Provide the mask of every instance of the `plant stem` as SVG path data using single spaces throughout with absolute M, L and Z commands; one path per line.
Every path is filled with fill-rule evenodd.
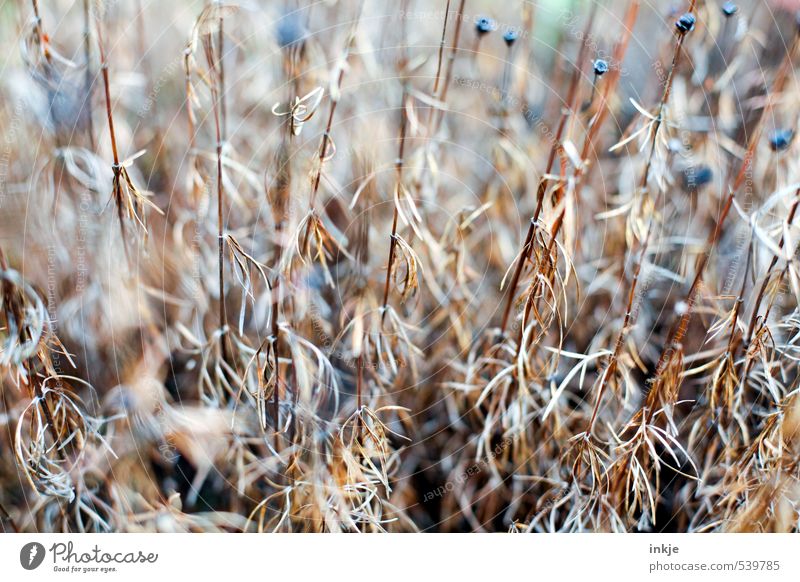
M 209 84 L 212 98 L 212 106 L 215 128 L 216 145 L 215 149 L 216 155 L 217 216 L 218 260 L 218 291 L 219 295 L 218 320 L 222 336 L 223 359 L 227 357 L 227 348 L 224 338 L 227 334 L 227 316 L 225 300 L 224 263 L 224 204 L 225 200 L 224 193 L 222 156 L 223 150 L 223 141 L 221 121 L 221 109 L 219 89 L 220 83 L 218 64 L 219 64 L 219 56 L 214 54 L 214 43 L 210 32 L 204 39 L 204 45 L 207 62 L 216 82 Z
M 401 193 L 405 143 L 406 139 L 407 121 L 405 106 L 407 91 L 404 83 L 401 101 L 400 113 L 401 117 L 399 135 L 398 155 L 395 164 L 396 181 L 395 186 L 399 203 Z M 396 250 L 397 238 L 398 216 L 397 202 L 393 203 L 393 218 L 390 242 L 389 258 L 385 282 L 382 306 L 381 323 L 384 322 L 388 304 L 390 284 Z
M 96 23 L 97 37 L 101 71 L 103 80 L 107 120 L 113 159 L 112 171 L 113 175 L 113 195 L 116 203 L 123 247 L 129 266 L 131 262 L 128 249 L 123 207 L 123 195 L 121 179 L 122 169 L 120 163 L 112 111 L 108 62 L 104 47 L 101 24 L 99 18 Z
M 441 91 L 440 101 L 446 104 L 448 90 L 451 83 L 455 59 L 459 46 L 461 28 L 466 0 L 461 0 L 456 15 L 456 20 L 452 46 L 446 63 L 445 78 Z M 436 134 L 444 118 L 446 110 L 442 110 L 441 114 L 435 119 L 435 126 L 430 135 Z M 438 80 L 438 72 L 437 74 L 437 82 Z
M 773 255 L 757 295 L 752 312 L 747 331 L 744 337 L 744 343 L 745 347 L 749 346 L 755 327 L 758 317 L 759 310 L 773 271 L 778 261 L 778 255 Z M 792 226 L 800 203 L 800 187 L 795 192 L 794 199 L 787 218 L 786 223 L 787 228 Z M 783 250 L 785 243 L 785 229 L 778 243 L 778 249 Z M 785 269 L 781 274 L 780 279 L 784 277 Z
M 319 168 L 315 175 L 312 190 L 310 201 L 310 211 L 314 211 L 319 188 L 321 180 L 322 169 L 325 159 L 327 151 L 331 141 L 331 134 L 334 116 L 340 97 L 340 93 L 351 46 L 363 11 L 365 0 L 361 0 L 351 32 L 346 42 L 342 57 L 342 65 L 336 80 L 336 89 L 337 95 L 331 98 L 329 113 L 318 156 L 318 160 Z M 304 241 L 303 246 L 304 248 L 307 241 Z
M 772 272 L 776 265 L 778 260 L 778 256 L 774 254 L 758 292 L 746 333 L 743 338 L 742 344 L 745 350 L 749 348 L 758 318 L 759 309 L 762 302 L 768 285 L 771 279 Z M 787 228 L 793 224 L 800 201 L 800 187 L 795 193 L 795 197 L 786 221 Z M 741 381 L 742 386 L 746 385 L 755 360 L 756 359 L 746 358 Z M 787 264 L 781 271 L 778 277 L 778 285 L 782 285 L 785 276 L 788 270 L 790 262 L 787 262 Z M 764 326 L 768 320 L 774 302 L 771 300 L 767 307 L 763 318 Z M 779 242 L 778 249 L 783 250 L 785 243 L 785 230 Z
M 84 33 L 83 31 L 84 42 L 85 78 L 86 105 L 88 109 L 87 120 L 87 131 L 90 145 L 90 149 L 94 152 L 96 147 L 95 143 L 94 134 L 92 95 L 93 84 L 91 68 L 91 21 L 89 0 L 83 0 Z
M 363 378 L 363 353 L 360 353 L 357 359 L 356 364 L 358 368 L 357 371 L 356 394 L 357 413 L 356 418 L 356 438 L 361 439 L 362 432 L 361 427 L 360 417 L 362 406 Z
M 438 97 L 443 62 L 443 58 L 446 41 L 447 24 L 448 22 L 451 0 L 446 0 L 446 3 L 442 28 L 442 33 L 438 50 L 437 67 L 433 90 L 434 97 Z M 463 9 L 463 4 L 461 8 Z
M 227 116 L 226 97 L 225 74 L 224 62 L 225 50 L 224 17 L 220 11 L 218 35 L 218 47 L 219 53 L 218 57 L 219 77 L 219 93 L 220 99 L 219 103 L 221 120 L 221 136 L 223 141 L 227 139 Z
M 438 51 L 436 75 L 435 76 L 433 90 L 433 95 L 434 99 L 438 99 L 439 95 L 444 52 L 446 43 L 446 36 L 451 0 L 446 0 L 446 3 L 442 28 L 442 33 Z M 428 114 L 427 127 L 430 128 L 432 123 L 435 108 L 431 107 Z
M 53 59 L 48 48 L 48 43 L 46 40 L 46 36 L 43 30 L 42 21 L 40 14 L 38 0 L 32 0 L 32 4 L 35 21 L 35 31 L 41 49 L 48 63 Z
M 192 83 L 192 68 L 191 64 L 192 60 L 192 49 L 188 47 L 184 49 L 183 65 L 184 63 L 184 87 L 186 104 L 187 118 L 188 148 L 188 156 L 194 150 L 196 141 L 196 118 L 192 104 L 192 96 L 193 92 Z

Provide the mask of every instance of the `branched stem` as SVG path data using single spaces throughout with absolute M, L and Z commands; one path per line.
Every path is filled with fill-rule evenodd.
M 587 436 L 591 434 L 610 376 L 614 374 L 621 351 L 633 320 L 633 312 L 634 302 L 640 279 L 641 270 L 652 236 L 654 220 L 652 216 L 648 221 L 647 229 L 638 254 L 633 276 L 629 289 L 626 307 L 622 325 L 617 335 L 613 351 L 606 365 L 601 373 L 593 412 L 586 430 Z M 652 131 L 649 152 L 639 187 L 642 192 L 646 191 L 648 184 L 659 131 L 663 121 L 663 112 L 668 102 L 676 72 L 679 65 L 685 34 L 679 34 L 673 54 L 672 61 L 662 96 L 658 106 Z M 693 12 L 695 2 L 692 0 L 688 11 Z
M 755 149 L 761 135 L 764 121 L 768 113 L 774 105 L 774 96 L 781 91 L 791 68 L 793 57 L 800 38 L 800 34 L 796 34 L 791 47 L 787 53 L 774 81 L 773 86 L 760 116 L 757 127 L 751 136 L 747 150 L 737 175 L 727 197 L 714 229 L 709 236 L 697 266 L 695 275 L 689 291 L 686 303 L 687 307 L 681 315 L 677 325 L 671 331 L 656 367 L 653 379 L 654 384 L 659 381 L 669 358 L 676 348 L 682 341 L 688 329 L 697 295 L 701 285 L 705 269 L 710 258 L 711 252 L 716 246 L 719 241 L 724 223 L 729 213 L 736 194 L 743 183 L 755 155 Z
M 524 265 L 530 258 L 533 248 L 533 242 L 547 187 L 547 177 L 552 170 L 556 155 L 562 150 L 561 141 L 569 118 L 574 109 L 577 97 L 582 66 L 588 49 L 589 36 L 594 20 L 597 4 L 593 2 L 591 11 L 583 35 L 584 40 L 581 44 L 571 79 L 566 101 L 566 106 L 562 111 L 557 131 L 552 143 L 545 171 L 538 183 L 536 198 L 536 207 L 524 242 L 521 248 L 507 293 L 506 304 L 503 314 L 500 327 L 500 338 L 504 337 Z

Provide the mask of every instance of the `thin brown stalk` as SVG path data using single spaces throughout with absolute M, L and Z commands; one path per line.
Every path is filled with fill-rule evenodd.
M 109 75 L 109 67 L 104 47 L 101 24 L 99 18 L 96 24 L 98 48 L 104 89 L 107 121 L 113 159 L 112 169 L 113 173 L 113 196 L 116 203 L 123 247 L 129 264 L 130 259 L 127 242 L 123 205 L 123 201 L 122 168 L 119 157 L 112 110 Z
M 754 303 L 751 316 L 746 333 L 744 337 L 744 346 L 746 347 L 750 344 L 757 321 L 760 308 L 762 302 L 767 288 L 771 279 L 773 271 L 777 264 L 779 258 L 778 255 L 773 255 L 765 274 Z M 788 229 L 793 225 L 800 201 L 800 187 L 795 192 L 793 201 L 788 215 L 785 222 Z M 778 245 L 778 249 L 782 251 L 785 245 L 785 229 L 781 235 Z M 782 271 L 780 278 L 782 279 L 786 271 Z
M 225 58 L 225 44 L 224 21 L 223 11 L 220 11 L 218 34 L 218 69 L 219 91 L 219 102 L 221 122 L 221 136 L 223 141 L 227 139 L 227 117 L 225 73 L 225 68 L 224 64 Z
M 50 63 L 52 59 L 52 56 L 48 47 L 47 37 L 43 29 L 42 20 L 39 9 L 39 4 L 38 0 L 32 0 L 32 4 L 35 22 L 34 21 L 35 32 L 37 40 L 46 60 Z
M 318 155 L 318 168 L 315 175 L 313 183 L 310 201 L 310 210 L 313 212 L 316 206 L 316 201 L 321 180 L 322 170 L 331 142 L 331 135 L 334 117 L 339 100 L 343 80 L 351 47 L 354 41 L 359 22 L 363 11 L 365 0 L 361 0 L 353 26 L 350 33 L 347 38 L 341 59 L 342 65 L 336 79 L 336 95 L 331 98 L 329 112 Z M 303 248 L 307 244 L 304 240 Z
M 392 228 L 390 238 L 390 246 L 388 263 L 383 296 L 381 322 L 384 323 L 389 297 L 389 293 L 392 274 L 396 251 L 398 222 L 399 212 L 396 204 L 393 205 L 393 215 Z M 400 122 L 398 154 L 395 164 L 395 169 L 396 179 L 395 188 L 398 189 L 402 188 L 404 156 L 407 126 L 407 118 L 405 107 L 407 92 L 404 84 L 401 100 L 400 115 L 401 117 Z
M 210 33 L 204 38 L 204 45 L 207 61 L 215 82 L 210 84 L 216 143 L 215 145 L 216 161 L 217 217 L 218 252 L 218 291 L 219 295 L 218 316 L 219 325 L 223 335 L 227 334 L 227 316 L 225 300 L 224 258 L 224 210 L 225 196 L 223 180 L 222 158 L 223 150 L 223 140 L 221 120 L 221 106 L 219 88 L 220 79 L 218 66 L 219 57 L 214 55 L 215 49 Z M 223 350 L 226 343 L 223 341 Z
M 192 86 L 192 51 L 190 47 L 185 47 L 183 57 L 184 79 L 185 100 L 187 116 L 187 127 L 188 149 L 189 155 L 194 150 L 197 137 L 197 124 L 193 104 L 193 96 L 194 90 Z
M 453 43 L 447 59 L 444 84 L 441 88 L 441 94 L 439 100 L 445 104 L 447 101 L 447 95 L 452 79 L 455 60 L 459 47 L 460 37 L 466 0 L 460 0 L 459 8 L 456 13 L 456 20 L 453 39 Z M 436 119 L 435 126 L 430 135 L 436 134 L 444 118 L 446 110 L 442 110 Z
M 439 88 L 443 62 L 443 58 L 446 41 L 447 26 L 449 15 L 451 0 L 446 0 L 442 29 L 442 33 L 439 46 L 437 60 L 437 66 L 433 89 L 433 94 L 437 99 L 439 95 Z M 463 1 L 461 8 L 463 11 Z
M 356 362 L 357 370 L 356 393 L 356 403 L 357 411 L 355 423 L 356 434 L 357 432 L 356 438 L 361 439 L 362 437 L 361 420 L 361 412 L 363 404 L 362 400 L 363 396 L 363 374 L 364 364 L 363 353 L 360 353 L 357 358 Z
M 442 33 L 439 46 L 437 60 L 437 66 L 433 88 L 433 96 L 435 99 L 439 99 L 440 84 L 443 65 L 443 59 L 446 43 L 446 38 L 447 28 L 450 10 L 451 0 L 446 0 L 442 29 Z M 429 111 L 428 116 L 427 127 L 430 128 L 435 110 L 433 107 Z
M 751 344 L 756 325 L 759 319 L 760 307 L 778 261 L 778 254 L 772 257 L 756 296 L 747 329 L 742 339 L 743 348 L 747 350 Z M 800 187 L 795 193 L 793 202 L 785 223 L 788 228 L 792 226 L 800 203 Z M 747 385 L 750 373 L 755 362 L 754 358 L 747 357 L 745 361 L 741 382 L 743 386 Z M 789 262 L 778 275 L 777 284 L 781 286 L 788 270 Z M 762 321 L 767 323 L 774 302 L 770 301 L 764 314 Z M 782 251 L 785 245 L 785 229 L 778 243 L 778 249 Z M 740 301 L 743 294 L 740 292 Z
M 84 80 L 86 96 L 86 101 L 85 105 L 88 109 L 87 117 L 87 132 L 91 150 L 95 151 L 94 125 L 93 118 L 92 93 L 93 83 L 91 61 L 92 54 L 91 47 L 91 14 L 89 0 L 83 0 L 83 40 L 85 65 Z

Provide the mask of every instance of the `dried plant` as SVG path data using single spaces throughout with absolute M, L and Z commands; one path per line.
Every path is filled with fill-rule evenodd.
M 322 532 L 479 531 L 550 532 L 791 532 L 800 525 L 800 271 L 797 263 L 800 191 L 796 72 L 800 34 L 792 1 L 743 0 L 738 11 L 723 3 L 686 1 L 667 6 L 624 0 L 577 2 L 560 14 L 547 3 L 404 0 L 388 8 L 370 0 L 252 4 L 207 1 L 193 13 L 170 3 L 40 3 L 17 3 L 0 25 L 8 59 L 0 84 L 0 409 L 0 525 L 4 530 L 70 532 L 227 531 Z

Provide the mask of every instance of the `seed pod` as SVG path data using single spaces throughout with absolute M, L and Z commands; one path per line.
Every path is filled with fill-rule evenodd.
M 700 188 L 708 184 L 713 180 L 714 176 L 713 170 L 709 166 L 702 164 L 704 165 L 691 166 L 685 169 L 683 173 L 683 184 L 685 189 L 690 192 L 695 192 Z
M 594 74 L 599 77 L 605 74 L 609 69 L 609 65 L 605 60 L 601 59 L 596 59 L 593 63 Z
M 487 17 L 478 17 L 475 23 L 476 29 L 479 36 L 482 36 L 494 30 L 495 26 L 494 21 Z
M 298 15 L 295 13 L 290 13 L 279 19 L 276 25 L 276 35 L 279 46 L 283 49 L 298 47 L 302 47 L 308 36 L 308 31 Z
M 696 17 L 691 13 L 687 12 L 680 17 L 676 22 L 675 25 L 678 30 L 681 34 L 685 34 L 692 31 L 694 29 L 696 22 Z
M 794 131 L 790 129 L 777 129 L 770 134 L 769 142 L 770 148 L 775 152 L 783 151 L 789 148 L 794 136 Z
M 738 6 L 732 2 L 728 1 L 723 4 L 721 8 L 723 14 L 726 18 L 735 15 L 738 11 Z
M 518 38 L 518 32 L 510 28 L 504 35 L 504 41 L 510 48 Z

